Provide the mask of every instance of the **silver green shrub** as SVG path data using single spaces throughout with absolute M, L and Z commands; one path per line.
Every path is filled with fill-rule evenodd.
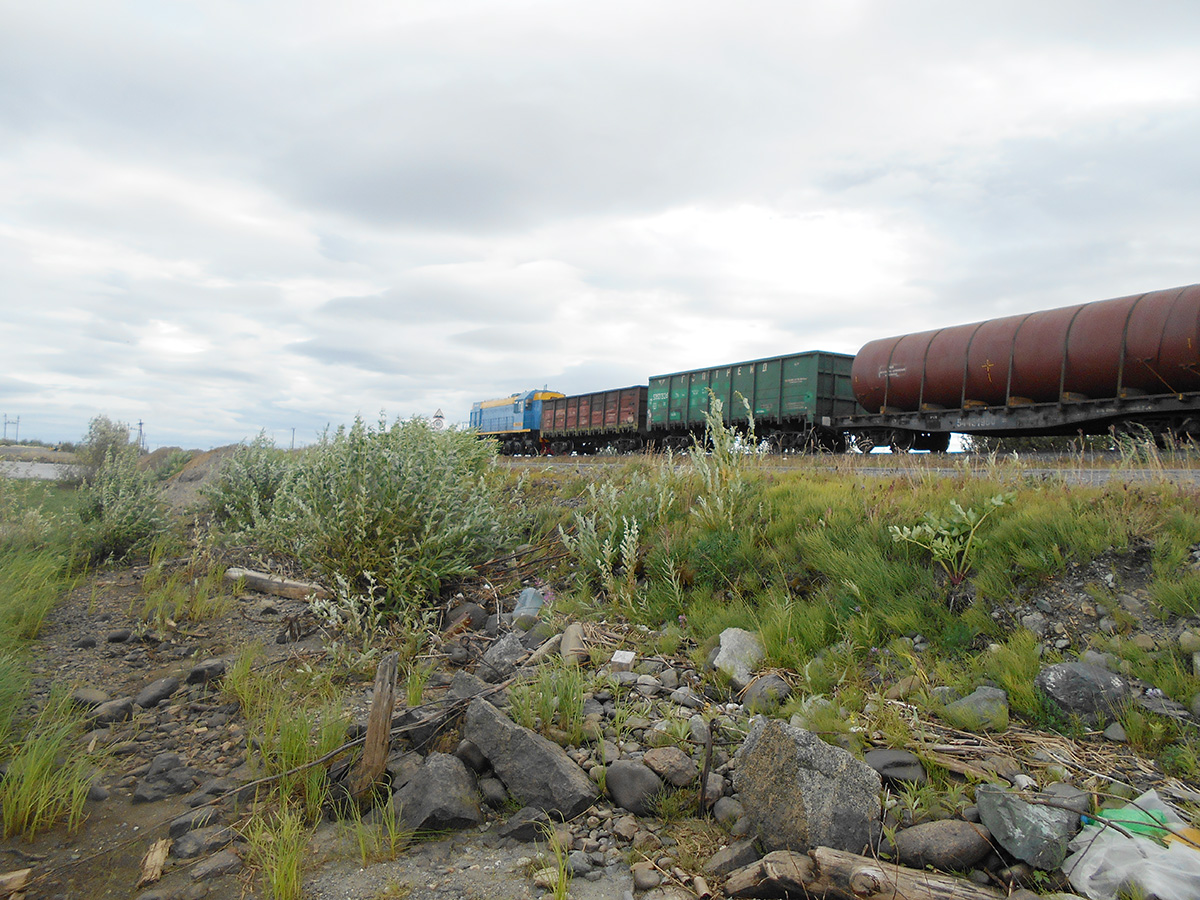
M 422 418 L 389 423 L 382 417 L 374 428 L 358 417 L 350 428 L 340 427 L 307 450 L 276 494 L 269 536 L 276 546 L 351 588 L 385 611 L 406 613 L 437 592 L 445 581 L 466 576 L 503 545 L 510 531 L 498 473 L 494 469 L 495 444 L 458 430 L 436 431 Z

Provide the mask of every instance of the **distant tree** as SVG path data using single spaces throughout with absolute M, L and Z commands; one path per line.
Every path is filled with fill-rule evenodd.
M 104 414 L 91 419 L 88 431 L 76 449 L 77 457 L 85 470 L 85 478 L 92 478 L 110 456 L 117 456 L 132 446 L 129 424 L 114 421 Z

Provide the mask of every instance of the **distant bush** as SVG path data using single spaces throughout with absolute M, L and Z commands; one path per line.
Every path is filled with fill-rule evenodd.
M 218 522 L 227 533 L 239 534 L 263 529 L 269 522 L 274 509 L 275 500 L 281 488 L 296 469 L 295 463 L 284 451 L 276 449 L 272 440 L 261 434 L 249 443 L 241 445 L 225 460 L 212 484 L 202 488 L 201 493 Z
M 119 449 L 110 449 L 104 460 L 83 487 L 79 513 L 83 526 L 79 539 L 79 549 L 87 562 L 96 562 L 111 559 L 123 559 L 135 552 L 147 549 L 155 536 L 164 529 L 165 519 L 153 484 L 137 467 L 137 449 L 132 445 L 127 444 Z
M 279 484 L 270 521 L 258 532 L 277 548 L 318 566 L 385 612 L 407 612 L 435 593 L 448 580 L 467 576 L 502 545 L 509 534 L 497 474 L 493 471 L 494 445 L 461 431 L 438 432 L 420 418 L 388 424 L 382 417 L 375 429 L 357 418 L 352 426 L 324 436 L 299 459 L 294 473 Z M 229 492 L 229 496 L 258 497 L 257 488 Z
M 109 456 L 119 454 L 127 448 L 136 451 L 131 440 L 129 424 L 114 421 L 104 414 L 90 420 L 88 432 L 75 450 L 80 465 L 85 469 L 85 479 L 91 479 L 105 463 Z

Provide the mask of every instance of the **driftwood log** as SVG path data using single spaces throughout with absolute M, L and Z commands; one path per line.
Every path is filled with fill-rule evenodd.
M 247 589 L 295 600 L 303 600 L 313 597 L 324 599 L 332 596 L 329 590 L 317 584 L 291 580 L 243 568 L 234 568 L 226 569 L 225 580 L 232 582 L 243 582 Z
M 155 883 L 161 879 L 172 843 L 171 839 L 160 839 L 151 844 L 141 863 L 141 872 L 136 887 L 140 888 L 150 884 Z
M 772 852 L 757 862 L 731 873 L 725 884 L 726 895 L 735 898 L 805 898 L 812 896 L 838 900 L 1003 900 L 1005 893 L 960 878 L 896 865 L 842 851 L 821 847 L 806 854 L 787 850 Z
M 362 757 L 350 772 L 347 782 L 347 790 L 353 799 L 360 802 L 367 798 L 385 771 L 390 748 L 390 731 L 396 692 L 399 653 L 393 652 L 386 655 L 379 664 L 375 679 L 372 704 L 369 715 Z
M 24 868 L 0 874 L 0 898 L 7 898 L 24 897 L 23 891 L 29 884 L 32 868 Z

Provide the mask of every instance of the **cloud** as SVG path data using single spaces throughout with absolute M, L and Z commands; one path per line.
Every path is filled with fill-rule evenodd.
M 227 1 L 92 6 L 49 0 L 7 8 L 0 36 L 0 289 L 6 349 L 0 396 L 52 440 L 78 437 L 96 412 L 144 423 L 152 439 L 181 444 L 224 443 L 267 431 L 306 440 L 355 415 L 433 413 L 464 421 L 471 401 L 546 384 L 575 392 L 644 382 L 650 374 L 811 349 L 853 350 L 873 337 L 1195 281 L 1198 234 L 1193 148 L 1200 133 L 1199 6 L 1174 1 L 1137 9 L 1115 2 L 883 2 L 632 3 L 357 2 L 340 7 Z

